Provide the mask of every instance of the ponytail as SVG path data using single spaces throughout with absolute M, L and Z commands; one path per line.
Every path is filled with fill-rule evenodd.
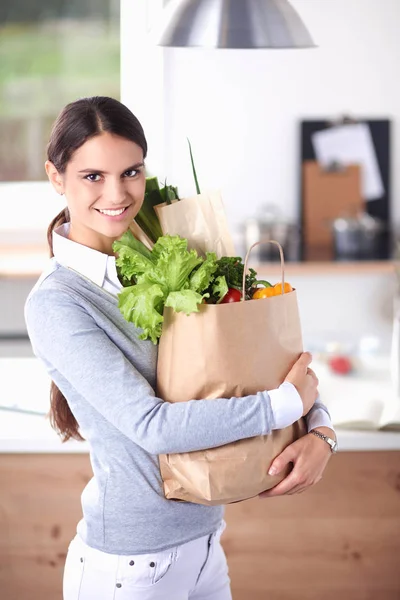
M 53 230 L 62 225 L 69 222 L 69 211 L 67 207 L 65 207 L 51 222 L 47 230 L 47 239 L 49 247 L 50 253 L 50 257 L 54 257 L 53 246 Z
M 49 419 L 51 425 L 61 437 L 63 442 L 67 441 L 72 438 L 81 441 L 85 441 L 79 432 L 79 426 L 68 405 L 67 401 L 62 393 L 52 380 L 50 388 L 50 404 Z M 69 221 L 69 213 L 68 208 L 64 208 L 51 222 L 47 231 L 47 237 L 50 253 L 50 257 L 54 257 L 53 248 L 53 230 Z

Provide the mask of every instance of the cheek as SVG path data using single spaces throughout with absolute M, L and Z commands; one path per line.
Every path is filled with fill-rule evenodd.
M 136 200 L 141 202 L 143 200 L 145 192 L 146 182 L 145 176 L 144 176 L 139 179 L 132 180 L 128 185 L 129 192 Z
M 91 185 L 84 181 L 76 180 L 78 181 L 71 181 L 65 189 L 65 193 L 69 204 L 74 212 L 79 212 L 88 208 L 93 201 L 98 197 L 99 191 L 94 184 Z

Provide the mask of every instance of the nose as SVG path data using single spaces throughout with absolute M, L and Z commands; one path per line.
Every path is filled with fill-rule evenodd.
M 113 205 L 119 206 L 119 205 L 123 204 L 126 199 L 126 190 L 124 185 L 124 181 L 119 177 L 108 177 L 104 191 L 104 195 L 108 202 L 107 202 L 110 207 Z

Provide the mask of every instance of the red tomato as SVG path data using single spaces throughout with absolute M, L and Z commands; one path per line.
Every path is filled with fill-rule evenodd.
M 331 369 L 334 373 L 345 375 L 352 371 L 353 366 L 351 361 L 347 356 L 337 355 L 332 357 L 327 361 Z
M 221 303 L 228 303 L 237 302 L 241 301 L 242 295 L 240 291 L 234 288 L 229 288 L 228 292 L 221 301 Z

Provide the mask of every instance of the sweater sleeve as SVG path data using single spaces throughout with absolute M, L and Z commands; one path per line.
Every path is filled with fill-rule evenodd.
M 313 429 L 323 426 L 330 428 L 334 431 L 334 428 L 331 419 L 330 414 L 327 408 L 321 401 L 319 395 L 317 400 L 314 404 L 311 409 L 306 416 L 306 420 L 308 432 L 309 432 Z
M 79 396 L 89 403 L 110 423 L 131 440 L 152 454 L 187 452 L 220 446 L 237 440 L 270 433 L 275 426 L 269 395 L 265 392 L 245 397 L 222 398 L 213 400 L 190 400 L 186 402 L 170 403 L 157 398 L 151 386 L 99 326 L 88 312 L 63 291 L 38 289 L 28 300 L 25 306 L 25 318 L 29 335 L 35 355 L 45 364 L 50 376 L 54 379 L 58 372 L 71 385 Z M 302 411 L 301 401 L 292 399 L 291 423 L 300 418 Z

